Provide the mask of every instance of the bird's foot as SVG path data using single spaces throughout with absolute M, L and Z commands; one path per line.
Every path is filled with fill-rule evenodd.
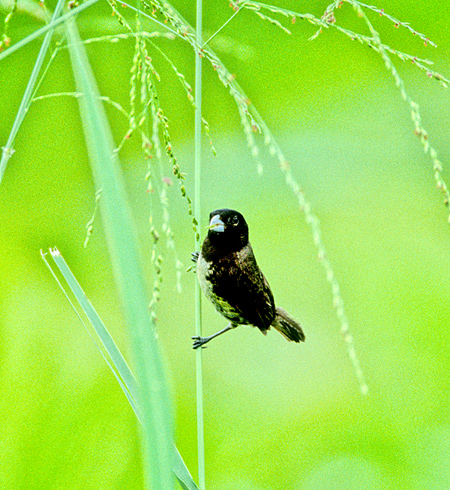
M 194 342 L 193 343 L 193 349 L 197 349 L 200 347 L 204 348 L 202 347 L 211 339 L 208 337 L 192 336 L 194 337 L 191 337 Z
M 197 252 L 193 252 L 191 253 L 191 257 L 192 263 L 193 261 L 195 265 L 192 265 L 186 269 L 186 273 L 187 272 L 193 271 L 196 272 L 196 266 L 200 252 L 198 250 Z

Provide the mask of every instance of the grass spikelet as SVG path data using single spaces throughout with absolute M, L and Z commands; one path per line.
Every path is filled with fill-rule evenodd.
M 259 158 L 260 152 L 255 140 L 254 135 L 254 127 L 249 124 L 247 116 L 245 110 L 241 104 L 237 103 L 238 113 L 239 111 L 242 126 L 247 140 L 247 144 L 250 150 L 252 156 L 255 158 L 257 171 L 258 175 L 263 175 L 263 167 L 261 162 Z
M 169 184 L 163 177 L 161 159 L 162 155 L 159 135 L 160 121 L 157 108 L 159 104 L 155 83 L 160 80 L 147 49 L 144 37 L 139 37 L 136 50 L 139 50 L 138 63 L 141 75 L 140 82 L 141 89 L 140 103 L 143 108 L 142 116 L 139 121 L 142 137 L 142 148 L 148 163 L 148 169 L 146 177 L 148 184 L 147 190 L 151 201 L 154 187 L 158 190 L 160 203 L 162 207 L 162 230 L 166 237 L 166 246 L 173 252 L 176 272 L 176 285 L 177 291 L 181 291 L 181 277 L 178 254 L 176 250 L 174 237 L 170 223 L 169 203 L 166 189 Z M 153 246 L 151 260 L 155 275 L 153 286 L 152 299 L 150 303 L 150 309 L 154 315 L 153 309 L 160 298 L 160 288 L 163 280 L 162 269 L 163 257 L 157 250 L 159 239 L 159 234 L 153 223 L 153 207 L 151 203 L 150 222 L 151 228 L 150 232 L 153 237 Z M 155 166 L 159 169 L 159 183 L 155 186 L 153 182 L 158 181 L 153 172 Z M 138 32 L 142 31 L 138 14 L 136 18 Z M 152 119 L 152 129 L 151 142 L 148 136 L 150 125 Z M 157 47 L 151 42 L 152 47 Z M 150 115 L 148 111 L 150 107 Z
M 359 386 L 361 394 L 366 395 L 368 392 L 368 386 L 357 355 L 344 306 L 344 302 L 340 292 L 340 288 L 331 263 L 328 257 L 324 243 L 323 244 L 320 222 L 317 216 L 313 213 L 311 205 L 294 177 L 289 164 L 283 152 L 267 126 L 255 108 L 251 108 L 258 121 L 263 133 L 266 145 L 268 146 L 272 155 L 278 160 L 279 166 L 285 177 L 285 181 L 287 185 L 291 190 L 296 198 L 300 209 L 303 213 L 306 221 L 311 231 L 314 245 L 316 246 L 318 259 L 324 269 L 326 278 L 330 286 L 332 294 L 332 303 L 339 321 L 341 334 L 346 345 L 348 355 L 353 367 Z
M 361 7 L 372 11 L 377 13 L 381 16 L 389 20 L 393 23 L 395 28 L 403 27 L 409 31 L 410 33 L 424 41 L 425 45 L 430 45 L 434 47 L 438 46 L 427 37 L 423 34 L 411 27 L 409 23 L 401 21 L 386 13 L 384 9 L 380 9 L 374 6 L 370 6 L 358 1 L 357 4 Z M 349 3 L 354 3 L 349 0 L 345 0 Z
M 137 126 L 136 119 L 136 112 L 137 84 L 139 75 L 140 67 L 140 42 L 138 36 L 135 39 L 135 45 L 134 52 L 132 60 L 132 65 L 130 69 L 131 76 L 130 79 L 130 94 L 129 98 L 130 102 L 129 125 L 129 129 L 125 137 L 125 138 L 129 138 Z
M 419 110 L 419 106 L 409 95 L 406 90 L 405 85 L 382 43 L 379 34 L 375 29 L 370 21 L 362 9 L 360 3 L 352 0 L 351 2 L 356 12 L 365 22 L 372 36 L 374 44 L 378 47 L 381 56 L 387 69 L 392 75 L 402 97 L 409 106 L 414 127 L 414 133 L 419 139 L 425 153 L 431 157 L 437 189 L 441 191 L 444 197 L 444 203 L 447 207 L 449 211 L 448 219 L 450 223 L 450 193 L 442 174 L 443 167 L 438 157 L 438 153 L 430 144 L 427 131 L 423 127 Z
M 3 32 L 1 36 L 0 45 L 0 51 L 3 51 L 4 48 L 8 48 L 10 45 L 10 41 L 11 41 L 8 35 L 8 31 L 10 22 L 15 13 L 16 13 L 18 4 L 18 0 L 13 0 L 13 3 L 10 11 L 6 16 L 3 23 Z
M 133 32 L 124 33 L 111 35 L 107 35 L 94 38 L 89 38 L 82 41 L 85 45 L 99 43 L 117 43 L 123 40 L 128 40 L 137 37 L 137 34 Z M 153 39 L 165 39 L 174 40 L 176 36 L 172 33 L 168 32 L 164 33 L 157 31 L 149 32 L 145 31 L 141 31 L 139 34 L 140 37 L 150 40 Z
M 217 152 L 214 146 L 213 141 L 210 134 L 210 127 L 208 121 L 204 118 L 202 116 L 202 121 L 204 129 L 205 129 L 205 133 L 208 138 L 210 145 L 211 150 L 213 155 L 216 156 L 217 156 Z
M 409 106 L 414 126 L 414 132 L 419 138 L 425 153 L 433 150 L 432 154 L 436 156 L 432 158 L 434 174 L 437 188 L 443 192 L 444 202 L 449 209 L 449 222 L 450 220 L 450 194 L 442 173 L 442 165 L 437 156 L 437 152 L 429 143 L 428 134 L 422 124 L 418 106 L 407 93 L 405 85 L 393 63 L 388 53 L 394 54 L 402 60 L 409 60 L 420 69 L 426 72 L 427 77 L 438 80 L 443 87 L 448 87 L 449 80 L 440 74 L 429 69 L 426 65 L 431 63 L 427 60 L 422 60 L 408 54 L 397 51 L 383 44 L 378 33 L 363 10 L 363 7 L 379 13 L 398 25 L 402 25 L 415 35 L 423 39 L 426 44 L 437 46 L 422 34 L 410 27 L 408 23 L 403 23 L 375 7 L 371 7 L 354 0 L 344 0 L 340 2 L 334 2 L 328 6 L 323 17 L 329 18 L 336 8 L 345 3 L 351 4 L 358 17 L 363 18 L 370 32 L 371 37 L 365 36 L 342 27 L 337 24 L 333 14 L 333 22 L 326 22 L 322 19 L 308 18 L 311 22 L 322 27 L 325 25 L 334 27 L 352 39 L 368 45 L 380 53 L 386 67 L 391 73 L 403 99 Z M 303 14 L 257 2 L 248 2 L 243 5 L 259 15 L 261 9 L 269 10 L 276 13 L 280 13 L 286 16 L 305 18 Z M 318 37 L 316 33 L 312 38 Z
M 176 74 L 177 78 L 185 92 L 186 96 L 191 104 L 195 109 L 195 98 L 193 94 L 193 90 L 191 86 L 187 81 L 185 76 L 181 73 L 173 62 L 169 57 L 160 47 L 153 43 L 151 43 L 154 48 L 158 51 L 167 62 L 174 72 Z M 205 118 L 202 118 L 202 121 L 205 132 L 210 142 L 211 150 L 214 156 L 217 154 L 212 140 L 210 136 L 210 129 L 209 124 Z
M 164 1 L 155 0 L 150 2 L 144 0 L 143 4 L 150 8 L 154 17 L 158 12 L 165 18 L 167 22 L 171 23 L 177 34 L 190 44 L 199 55 L 208 59 L 214 69 L 217 73 L 219 78 L 224 85 L 230 92 L 237 104 L 243 111 L 250 124 L 254 129 L 259 130 L 258 125 L 248 109 L 248 98 L 244 96 L 242 91 L 234 81 L 235 77 L 228 70 L 224 69 L 220 60 L 214 52 L 207 46 L 198 46 L 195 36 L 195 31 L 190 25 L 171 5 Z
M 321 32 L 323 28 L 333 27 L 347 36 L 351 39 L 367 45 L 380 53 L 380 48 L 396 56 L 404 61 L 409 60 L 421 70 L 425 72 L 428 77 L 438 80 L 444 88 L 448 87 L 450 81 L 441 74 L 435 71 L 429 69 L 426 65 L 432 64 L 430 60 L 421 59 L 413 55 L 408 54 L 392 48 L 382 43 L 378 43 L 373 37 L 366 36 L 343 27 L 338 24 L 335 17 L 334 12 L 336 8 L 340 8 L 345 3 L 353 3 L 349 0 L 340 0 L 334 2 L 327 7 L 321 19 L 316 18 L 310 14 L 304 14 L 279 7 L 276 7 L 258 2 L 246 2 L 242 6 L 253 11 L 260 16 L 262 9 L 266 10 L 295 19 L 306 19 L 313 24 L 320 27 L 313 36 L 309 38 L 310 41 L 316 39 Z M 415 30 L 407 23 L 403 23 L 375 7 L 368 6 L 355 1 L 355 5 L 360 5 L 379 13 L 393 22 L 397 26 L 401 25 L 405 27 L 414 35 L 424 40 L 425 43 L 436 47 L 436 44 L 431 41 L 424 35 Z M 364 13 L 362 10 L 357 14 L 362 17 Z
M 124 17 L 120 12 L 117 7 L 117 3 L 116 0 L 107 0 L 112 10 L 112 14 L 116 17 L 118 21 L 124 28 L 130 32 L 134 32 L 130 26 Z
M 94 227 L 93 226 L 97 212 L 98 209 L 98 205 L 101 197 L 102 189 L 100 189 L 96 192 L 95 197 L 95 201 L 94 210 L 91 218 L 86 225 L 86 237 L 84 243 L 84 248 L 86 248 L 90 239 L 91 235 L 92 237 Z
M 255 13 L 262 19 L 267 21 L 281 29 L 285 32 L 290 35 L 291 33 L 291 31 L 285 27 L 277 20 L 260 12 L 261 11 L 256 10 Z

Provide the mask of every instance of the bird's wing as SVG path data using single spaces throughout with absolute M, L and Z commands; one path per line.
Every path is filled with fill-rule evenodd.
M 268 283 L 257 264 L 250 246 L 247 250 L 238 253 L 218 270 L 219 277 L 217 277 L 215 293 L 228 303 L 232 309 L 236 310 L 246 322 L 260 328 L 263 332 L 269 329 L 275 317 L 275 308 L 273 296 Z
M 270 328 L 275 316 L 275 308 L 274 299 L 268 283 L 262 272 L 258 268 L 259 276 L 258 281 L 254 281 L 254 276 L 250 278 L 250 283 L 245 279 L 241 280 L 243 283 L 242 288 L 238 288 L 242 291 L 242 297 L 243 301 L 239 303 L 244 316 L 249 318 L 249 323 L 258 327 L 264 332 Z

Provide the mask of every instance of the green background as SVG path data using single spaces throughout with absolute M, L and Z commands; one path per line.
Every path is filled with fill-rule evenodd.
M 310 43 L 315 26 L 298 21 L 290 36 L 249 12 L 241 12 L 211 44 L 265 119 L 289 159 L 292 171 L 321 221 L 324 242 L 339 282 L 356 348 L 371 391 L 367 398 L 360 395 L 332 305 L 330 289 L 314 248 L 311 232 L 275 161 L 262 147 L 263 176 L 257 175 L 255 162 L 248 151 L 234 103 L 210 66 L 205 62 L 203 107 L 218 156 L 212 157 L 205 137 L 202 183 L 202 231 L 210 211 L 223 206 L 239 209 L 248 220 L 253 248 L 278 302 L 303 324 L 307 340 L 304 345 L 289 344 L 274 330 L 264 337 L 256 330 L 242 327 L 212 342 L 204 352 L 205 411 L 207 488 L 212 490 L 325 489 L 450 489 L 449 326 L 450 249 L 447 211 L 435 186 L 432 165 L 413 132 L 409 111 L 378 53 L 330 29 Z M 38 251 L 57 245 L 121 348 L 127 353 L 128 345 L 101 222 L 97 219 L 89 246 L 84 250 L 85 226 L 93 213 L 95 194 L 75 98 L 66 97 L 34 102 L 23 124 L 0 189 L 0 489 L 139 489 L 143 486 L 137 423 L 124 395 L 50 275 Z M 177 445 L 188 467 L 196 475 L 195 363 L 190 337 L 194 334 L 194 274 L 182 273 L 183 294 L 177 294 L 173 254 L 160 241 L 164 260 L 162 298 L 158 308 L 158 331 L 170 380 L 175 415 Z M 441 2 L 385 0 L 379 7 L 416 28 L 438 44 L 437 50 L 375 14 L 371 16 L 385 43 L 412 54 L 434 60 L 436 71 L 450 75 L 449 3 Z M 161 78 L 158 89 L 189 194 L 193 197 L 193 110 L 170 68 L 156 51 L 150 53 Z M 450 156 L 448 92 L 408 62 L 394 61 L 410 95 L 420 106 L 424 125 L 445 166 Z M 149 218 L 152 200 L 157 224 L 161 227 L 159 197 L 146 193 L 146 165 L 134 135 L 120 155 L 151 285 Z M 128 108 L 133 41 L 87 46 L 101 92 Z M 0 62 L 0 145 L 5 144 L 40 46 L 38 40 Z M 168 189 L 178 255 L 188 268 L 194 241 L 187 205 L 175 184 Z M 82 38 L 123 32 L 107 5 L 98 5 L 78 17 Z M 39 94 L 74 91 L 74 85 L 66 50 L 60 52 Z M 180 41 L 156 40 L 193 86 L 194 53 Z M 206 39 L 232 14 L 227 1 L 205 1 L 204 25 Z M 11 22 L 9 34 L 14 43 L 42 25 L 28 16 L 18 15 Z M 321 16 L 328 2 L 278 2 L 281 6 Z M 338 22 L 366 34 L 364 25 L 347 5 L 336 12 Z M 225 320 L 204 302 L 204 331 L 211 334 L 225 325 Z M 117 143 L 125 133 L 129 122 L 108 106 L 108 112 Z M 195 23 L 195 2 L 178 0 L 174 4 L 191 23 Z M 163 175 L 173 179 L 168 162 Z

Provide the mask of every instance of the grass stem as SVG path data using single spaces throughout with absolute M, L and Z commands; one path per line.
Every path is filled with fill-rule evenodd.
M 14 141 L 31 103 L 32 94 L 40 71 L 51 41 L 54 31 L 53 27 L 47 31 L 47 32 L 41 47 L 30 77 L 23 97 L 7 142 L 3 150 L 3 151 L 0 163 L 0 183 L 1 183 L 8 161 L 14 152 L 13 147 Z M 59 0 L 55 8 L 52 18 L 51 24 L 58 19 L 63 8 L 64 4 L 64 0 Z
M 195 64 L 195 173 L 194 178 L 195 182 L 194 205 L 195 218 L 198 224 L 201 223 L 201 147 L 202 140 L 201 138 L 202 122 L 202 55 L 201 51 L 202 41 L 202 0 L 197 0 L 196 7 L 196 42 L 197 46 Z M 198 453 L 198 470 L 199 486 L 200 490 L 205 490 L 205 461 L 204 438 L 204 419 L 203 396 L 203 381 L 202 348 L 196 350 L 196 386 L 197 408 L 197 431 Z M 197 337 L 202 335 L 201 294 L 199 283 L 196 281 L 195 292 L 195 313 L 196 333 Z M 196 232 L 195 243 L 195 249 L 200 250 L 200 236 Z
M 44 34 L 72 18 L 82 11 L 90 7 L 99 0 L 86 0 L 85 2 L 78 6 L 67 12 L 63 15 L 57 18 L 52 19 L 50 23 L 37 30 L 25 38 L 14 44 L 6 50 L 0 53 L 0 61 L 7 57 L 16 51 L 22 48 L 26 45 L 39 37 Z

